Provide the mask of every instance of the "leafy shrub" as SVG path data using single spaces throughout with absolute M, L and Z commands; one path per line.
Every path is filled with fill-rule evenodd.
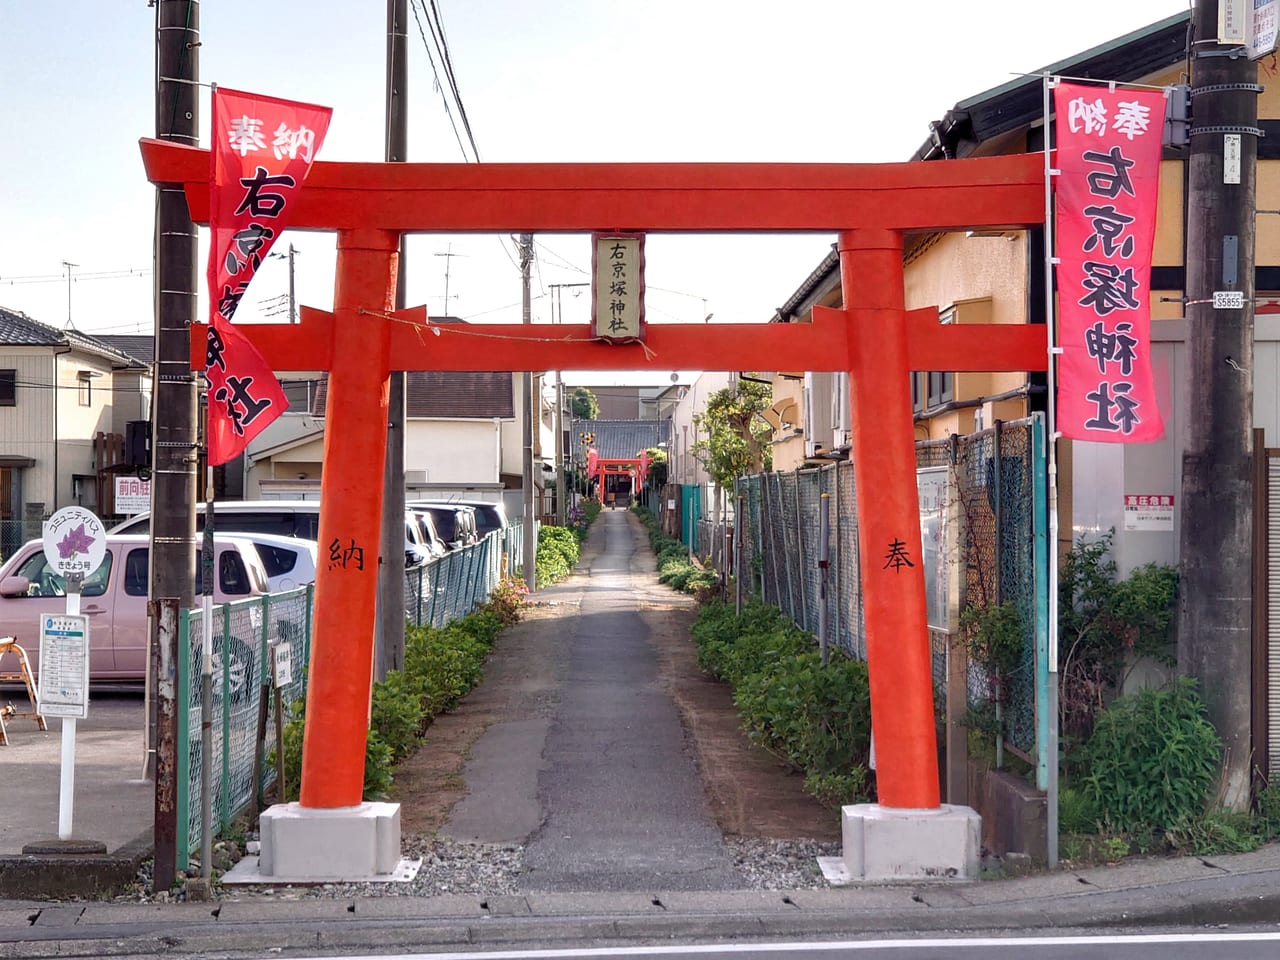
M 1104 707 L 1111 692 L 1122 687 L 1123 672 L 1127 658 L 1147 656 L 1170 665 L 1172 661 L 1170 635 L 1178 575 L 1175 567 L 1150 563 L 1133 570 L 1125 580 L 1117 580 L 1117 566 L 1110 553 L 1114 530 L 1094 541 L 1080 540 L 1064 559 L 1059 589 L 1059 667 L 1063 733 L 1067 742 L 1087 739 L 1097 715 Z
M 286 800 L 295 801 L 299 798 L 305 721 L 305 701 L 299 698 L 287 708 L 287 720 L 283 729 L 284 760 L 283 765 L 287 788 Z M 367 735 L 363 793 L 364 798 L 373 800 L 384 799 L 392 781 L 393 755 L 390 746 L 383 741 L 377 731 L 370 729 Z M 276 760 L 273 750 L 269 761 L 274 764 Z
M 1164 832 L 1203 815 L 1207 796 L 1219 772 L 1222 744 L 1208 720 L 1192 679 L 1183 678 L 1167 689 L 1150 689 L 1119 698 L 1099 715 L 1087 748 L 1089 771 L 1083 787 L 1105 823 L 1118 830 L 1136 835 Z
M 491 593 L 486 608 L 494 614 L 502 626 L 510 626 L 519 622 L 523 617 L 528 604 L 528 587 L 522 579 L 509 578 L 501 581 Z
M 397 762 L 409 754 L 416 745 L 424 714 L 423 697 L 423 683 L 421 679 L 403 671 L 389 671 L 385 681 L 373 684 L 371 711 L 371 728 L 390 750 L 392 761 Z
M 580 540 L 570 528 L 551 525 L 544 525 L 539 528 L 536 558 L 537 583 L 544 585 L 550 585 L 566 578 L 580 559 Z

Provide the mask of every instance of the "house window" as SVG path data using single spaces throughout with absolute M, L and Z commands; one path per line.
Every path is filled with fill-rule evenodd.
M 281 383 L 288 405 L 286 412 L 292 414 L 311 414 L 317 380 L 286 380 Z
M 0 406 L 16 406 L 16 369 L 0 369 Z
M 80 406 L 90 406 L 92 401 L 92 391 L 91 387 L 94 374 L 90 371 L 79 371 L 77 375 L 78 387 L 78 400 Z

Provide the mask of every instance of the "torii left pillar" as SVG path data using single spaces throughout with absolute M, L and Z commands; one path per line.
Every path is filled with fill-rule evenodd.
M 363 878 L 393 874 L 400 862 L 399 804 L 363 801 L 365 743 L 349 735 L 353 717 L 368 725 L 374 650 L 371 624 L 375 618 L 382 498 L 370 493 L 383 475 L 389 402 L 390 320 L 369 314 L 370 307 L 389 315 L 393 307 L 398 267 L 399 232 L 368 229 L 338 231 L 333 321 L 329 326 L 333 355 L 344 361 L 330 366 L 323 462 L 346 467 L 322 472 L 319 541 L 329 589 L 316 590 L 314 620 L 343 638 L 344 656 L 311 657 L 308 700 L 326 708 L 309 712 L 303 742 L 303 771 L 326 769 L 328 776 L 303 776 L 299 803 L 274 805 L 261 814 L 260 874 L 276 879 L 330 877 Z

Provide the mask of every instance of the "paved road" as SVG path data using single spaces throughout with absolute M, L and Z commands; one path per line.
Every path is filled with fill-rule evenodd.
M 721 956 L 759 960 L 964 960 L 1140 960 L 1197 960 L 1210 955 L 1216 960 L 1270 960 L 1280 948 L 1280 932 L 1222 934 L 1168 934 L 1124 936 L 994 937 L 932 939 L 868 939 L 863 941 L 643 946 L 544 950 L 530 949 L 477 952 L 452 952 L 382 955 L 377 960 L 581 960 L 619 960 L 623 958 L 661 958 L 665 960 L 699 960 Z M 348 960 L 374 960 L 367 957 L 345 954 Z
M 524 891 L 579 891 L 730 890 L 741 885 L 708 808 L 675 703 L 660 685 L 657 658 L 635 598 L 642 589 L 638 564 L 653 564 L 640 528 L 622 511 L 604 511 L 596 522 L 603 526 L 604 550 L 589 560 L 589 573 L 562 602 L 575 614 L 564 617 L 553 711 L 545 721 L 495 725 L 472 748 L 472 758 L 464 772 L 470 799 L 457 806 L 443 833 L 488 842 L 525 842 L 525 872 L 520 885 Z M 497 796 L 511 816 L 494 816 L 491 804 L 481 813 L 482 798 Z

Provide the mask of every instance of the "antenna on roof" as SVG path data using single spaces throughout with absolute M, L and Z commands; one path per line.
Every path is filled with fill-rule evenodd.
M 74 329 L 72 318 L 72 268 L 80 266 L 77 264 L 64 260 L 61 262 L 67 273 L 67 319 L 64 329 Z

